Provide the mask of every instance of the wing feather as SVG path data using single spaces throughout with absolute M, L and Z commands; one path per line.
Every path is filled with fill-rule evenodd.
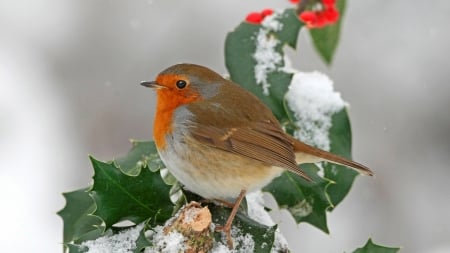
M 309 180 L 311 180 L 297 165 L 295 159 L 295 155 L 292 142 L 282 131 L 273 126 L 266 128 L 272 124 L 268 122 L 258 122 L 246 127 L 220 128 L 213 126 L 208 126 L 196 125 L 191 131 L 192 136 L 198 141 L 212 147 L 217 148 L 244 156 L 267 164 L 273 166 L 281 167 L 293 172 Z

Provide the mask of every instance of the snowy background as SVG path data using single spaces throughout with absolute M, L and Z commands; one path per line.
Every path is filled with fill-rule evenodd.
M 178 62 L 191 62 L 209 66 L 221 73 L 225 73 L 223 50 L 226 33 L 232 29 L 251 11 L 258 11 L 266 7 L 284 8 L 290 5 L 287 0 L 214 1 L 210 0 L 175 1 L 159 0 L 84 0 L 80 1 L 42 0 L 30 1 L 0 0 L 0 211 L 1 227 L 0 244 L 3 252 L 61 252 L 62 221 L 55 213 L 65 205 L 61 192 L 85 187 L 91 180 L 92 170 L 86 155 L 91 154 L 100 159 L 108 159 L 125 153 L 129 150 L 128 138 L 151 139 L 154 110 L 154 94 L 138 85 L 141 80 L 151 80 L 163 68 Z M 370 237 L 382 244 L 404 246 L 403 252 L 432 253 L 450 252 L 450 91 L 450 29 L 450 2 L 442 0 L 428 1 L 367 1 L 350 1 L 343 27 L 342 39 L 332 68 L 327 68 L 313 51 L 308 37 L 303 34 L 299 41 L 299 54 L 290 54 L 295 67 L 303 71 L 319 70 L 328 74 L 335 84 L 335 88 L 351 106 L 350 113 L 353 131 L 354 157 L 374 169 L 376 178 L 359 177 L 347 198 L 329 217 L 330 236 L 304 223 L 297 227 L 286 212 L 276 212 L 273 217 L 279 221 L 293 252 L 347 252 L 363 244 Z

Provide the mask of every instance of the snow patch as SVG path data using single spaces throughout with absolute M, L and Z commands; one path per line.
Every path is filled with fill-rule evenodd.
M 274 226 L 275 224 L 268 212 L 265 209 L 263 194 L 261 191 L 259 191 L 248 193 L 246 197 L 248 209 L 248 216 L 254 220 L 264 225 L 269 226 Z
M 299 72 L 294 74 L 286 95 L 286 100 L 289 107 L 292 110 L 297 121 L 295 123 L 300 130 L 294 131 L 294 137 L 306 143 L 327 151 L 330 151 L 330 141 L 328 136 L 329 130 L 332 124 L 331 119 L 332 115 L 340 111 L 346 106 L 346 102 L 342 99 L 340 93 L 333 91 L 333 82 L 325 74 L 315 71 L 308 73 Z
M 274 12 L 273 14 L 265 18 L 260 29 L 256 37 L 256 49 L 252 57 L 256 60 L 256 64 L 254 68 L 255 74 L 255 79 L 257 84 L 261 85 L 264 95 L 269 95 L 269 90 L 270 84 L 267 80 L 268 73 L 275 71 L 282 62 L 282 55 L 275 50 L 276 46 L 280 43 L 274 36 L 270 35 L 270 32 L 277 31 L 281 30 L 283 24 L 277 20 L 281 15 L 279 12 Z
M 82 243 L 80 247 L 87 247 L 88 249 L 87 253 L 106 253 L 110 252 L 125 253 L 131 253 L 136 247 L 135 243 L 144 225 L 140 223 L 139 225 L 114 235 L 108 235 L 100 237 L 95 240 L 87 241 Z
M 147 238 L 151 238 L 152 246 L 145 249 L 144 253 L 154 253 L 161 252 L 165 253 L 180 252 L 184 252 L 185 238 L 182 234 L 175 231 L 172 231 L 166 234 L 164 232 L 164 226 L 157 226 L 151 230 L 147 231 L 146 236 Z

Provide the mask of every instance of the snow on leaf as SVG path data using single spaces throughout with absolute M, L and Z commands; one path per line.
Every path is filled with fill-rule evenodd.
M 255 79 L 257 84 L 261 85 L 264 95 L 269 95 L 269 88 L 271 84 L 268 80 L 268 74 L 277 70 L 282 64 L 283 59 L 282 54 L 277 46 L 281 44 L 281 43 L 276 37 L 273 33 L 282 30 L 283 24 L 278 20 L 283 14 L 279 12 L 274 12 L 273 14 L 264 19 L 256 37 L 255 41 L 256 47 L 253 57 L 255 59 L 256 63 L 254 67 L 255 71 Z
M 93 240 L 83 242 L 80 246 L 81 249 L 86 249 L 85 253 L 95 253 L 110 252 L 131 253 L 135 250 L 136 246 L 136 242 L 145 224 L 141 224 L 136 226 L 122 231 L 116 234 L 108 234 Z
M 294 137 L 304 142 L 317 147 L 321 149 L 329 151 L 330 149 L 329 130 L 332 125 L 331 119 L 332 115 L 342 110 L 346 104 L 342 99 L 339 93 L 333 90 L 333 82 L 324 74 L 317 72 L 306 73 L 298 72 L 293 77 L 286 96 L 286 100 L 296 119 L 298 130 L 294 132 Z
M 261 28 L 258 33 L 256 40 L 256 48 L 255 52 L 253 56 L 256 61 L 255 70 L 255 79 L 257 83 L 262 87 L 264 95 L 269 95 L 269 90 L 270 84 L 267 79 L 268 73 L 275 71 L 282 60 L 282 56 L 275 49 L 279 41 L 275 37 L 268 34 L 269 30 Z

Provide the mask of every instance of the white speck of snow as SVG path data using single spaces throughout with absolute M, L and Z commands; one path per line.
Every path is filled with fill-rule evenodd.
M 185 238 L 182 234 L 175 231 L 172 231 L 166 234 L 165 234 L 162 226 L 158 226 L 153 229 L 152 233 L 146 233 L 146 238 L 150 237 L 153 245 L 152 247 L 147 247 L 144 252 L 147 253 L 152 253 L 161 252 L 165 253 L 180 252 L 184 252 L 185 248 L 184 249 L 185 243 L 184 244 Z
M 243 234 L 241 230 L 237 227 L 233 226 L 231 230 L 231 237 L 232 235 L 234 249 L 230 249 L 225 245 L 221 242 L 215 242 L 212 249 L 211 248 L 211 253 L 239 253 L 254 252 L 255 243 L 251 234 Z M 226 238 L 225 234 L 222 234 L 222 241 L 225 242 Z
M 327 163 L 325 162 L 321 163 L 316 163 L 316 167 L 317 166 L 319 170 L 317 171 L 317 175 L 321 177 L 324 177 L 325 175 L 325 171 L 323 165 Z
M 240 230 L 235 227 L 233 227 L 231 232 L 234 239 L 234 243 L 235 243 L 239 250 L 235 251 L 238 252 L 243 252 L 241 253 L 250 252 L 254 252 L 254 249 L 255 243 L 251 234 L 243 234 Z
M 287 104 L 293 112 L 296 119 L 295 125 L 300 129 L 294 132 L 294 137 L 318 148 L 329 151 L 330 149 L 329 130 L 332 124 L 331 119 L 333 114 L 340 111 L 346 106 L 346 102 L 342 100 L 340 93 L 333 91 L 333 82 L 324 74 L 316 71 L 308 73 L 299 72 L 294 74 L 286 95 Z
M 88 249 L 87 253 L 106 253 L 110 252 L 125 253 L 131 252 L 135 249 L 136 245 L 135 243 L 143 227 L 143 223 L 134 227 L 114 235 L 108 235 L 100 237 L 95 240 L 87 241 L 82 243 L 80 247 L 87 247 Z
M 233 239 L 233 243 L 234 249 L 231 250 L 221 242 L 215 242 L 214 246 L 211 251 L 211 253 L 241 253 L 254 252 L 255 243 L 251 234 L 243 234 L 241 230 L 237 227 L 233 226 L 231 230 L 231 235 Z M 226 242 L 226 237 L 223 233 L 222 240 L 222 241 Z
M 256 49 L 252 57 L 256 60 L 256 64 L 254 68 L 255 72 L 255 79 L 257 84 L 261 85 L 263 90 L 263 94 L 269 95 L 269 90 L 270 84 L 267 79 L 267 75 L 271 72 L 275 71 L 282 62 L 283 59 L 280 53 L 275 50 L 275 47 L 280 43 L 274 36 L 270 35 L 270 31 L 278 31 L 282 29 L 282 23 L 276 19 L 280 17 L 280 13 L 274 12 L 275 13 L 265 18 L 255 40 L 256 45 Z

